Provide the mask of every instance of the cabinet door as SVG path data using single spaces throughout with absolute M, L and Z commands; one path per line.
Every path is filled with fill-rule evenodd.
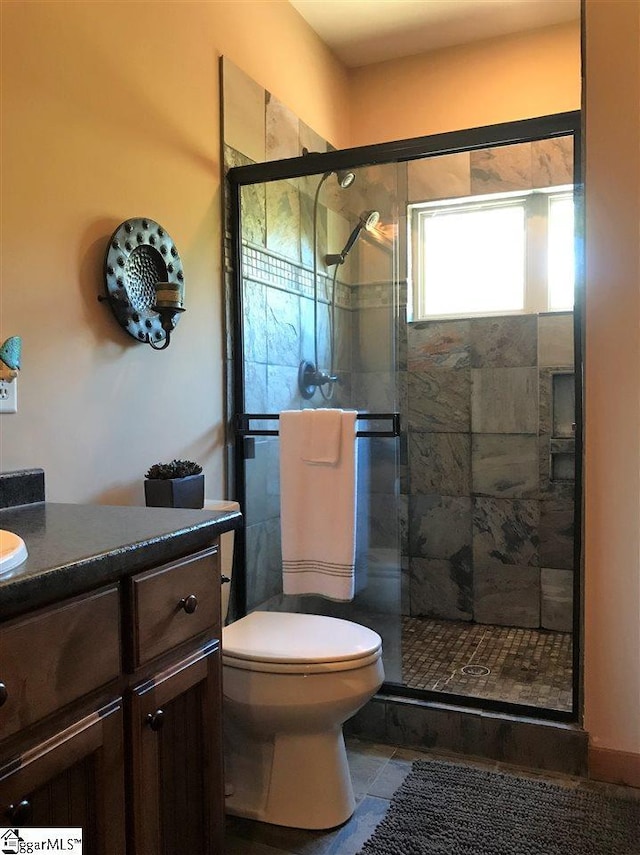
M 118 699 L 8 761 L 0 767 L 0 822 L 3 826 L 34 827 L 74 826 L 83 828 L 83 851 L 89 855 L 113 855 L 125 852 L 123 726 L 122 700 Z
M 213 641 L 132 689 L 131 717 L 133 825 L 133 850 L 136 855 L 183 855 L 187 852 L 202 855 L 222 855 L 224 808 L 220 709 L 221 699 L 220 651 L 218 641 Z

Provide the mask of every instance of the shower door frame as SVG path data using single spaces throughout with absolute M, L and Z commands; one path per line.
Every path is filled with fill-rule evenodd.
M 584 190 L 581 111 L 571 111 L 541 117 L 323 153 L 311 153 L 297 157 L 230 168 L 227 173 L 228 211 L 231 234 L 231 261 L 234 283 L 230 313 L 233 322 L 227 332 L 232 341 L 233 415 L 229 423 L 229 436 L 233 437 L 233 479 L 235 499 L 245 508 L 245 438 L 238 433 L 238 418 L 244 411 L 244 343 L 243 328 L 241 191 L 244 186 L 375 165 L 396 164 L 420 159 L 572 135 L 575 217 L 575 278 L 574 307 L 575 449 L 573 615 L 572 708 L 569 712 L 524 704 L 413 688 L 386 682 L 379 693 L 440 704 L 476 708 L 537 718 L 582 724 L 583 710 L 582 622 L 583 608 L 582 598 L 584 501 L 583 484 L 583 362 L 584 314 Z M 245 538 L 243 528 L 236 535 L 236 571 L 234 577 L 235 608 L 238 618 L 246 613 L 246 559 Z

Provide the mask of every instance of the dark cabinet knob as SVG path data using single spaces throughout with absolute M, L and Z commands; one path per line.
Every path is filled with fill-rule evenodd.
M 14 804 L 10 804 L 5 813 L 11 823 L 20 826 L 30 822 L 32 815 L 32 807 L 31 803 L 28 799 L 24 799 L 19 802 Z
M 8 692 L 6 686 L 4 682 L 0 682 L 0 707 L 4 705 L 8 698 Z
M 196 610 L 198 603 L 196 595 L 190 594 L 189 596 L 180 600 L 180 605 L 187 614 L 193 614 Z
M 162 727 L 164 718 L 164 713 L 162 709 L 159 709 L 154 712 L 147 715 L 146 719 L 146 723 L 151 730 L 155 732 L 159 731 Z
M 221 578 L 221 584 L 224 584 L 232 582 L 231 581 L 230 577 L 227 576 L 223 574 L 220 578 Z

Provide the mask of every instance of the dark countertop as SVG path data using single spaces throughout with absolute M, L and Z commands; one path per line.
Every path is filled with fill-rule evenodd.
M 153 566 L 159 565 L 207 547 L 219 534 L 242 526 L 242 514 L 234 512 L 119 506 L 83 505 L 38 502 L 0 510 L 0 529 L 6 529 L 22 537 L 28 550 L 27 560 L 7 574 L 0 575 L 0 619 L 8 618 L 61 599 L 83 593 Z

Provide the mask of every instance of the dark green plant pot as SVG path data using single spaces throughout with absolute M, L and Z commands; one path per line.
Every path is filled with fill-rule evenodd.
M 204 473 L 174 479 L 147 479 L 144 483 L 146 506 L 151 507 L 165 507 L 202 509 L 204 505 Z

